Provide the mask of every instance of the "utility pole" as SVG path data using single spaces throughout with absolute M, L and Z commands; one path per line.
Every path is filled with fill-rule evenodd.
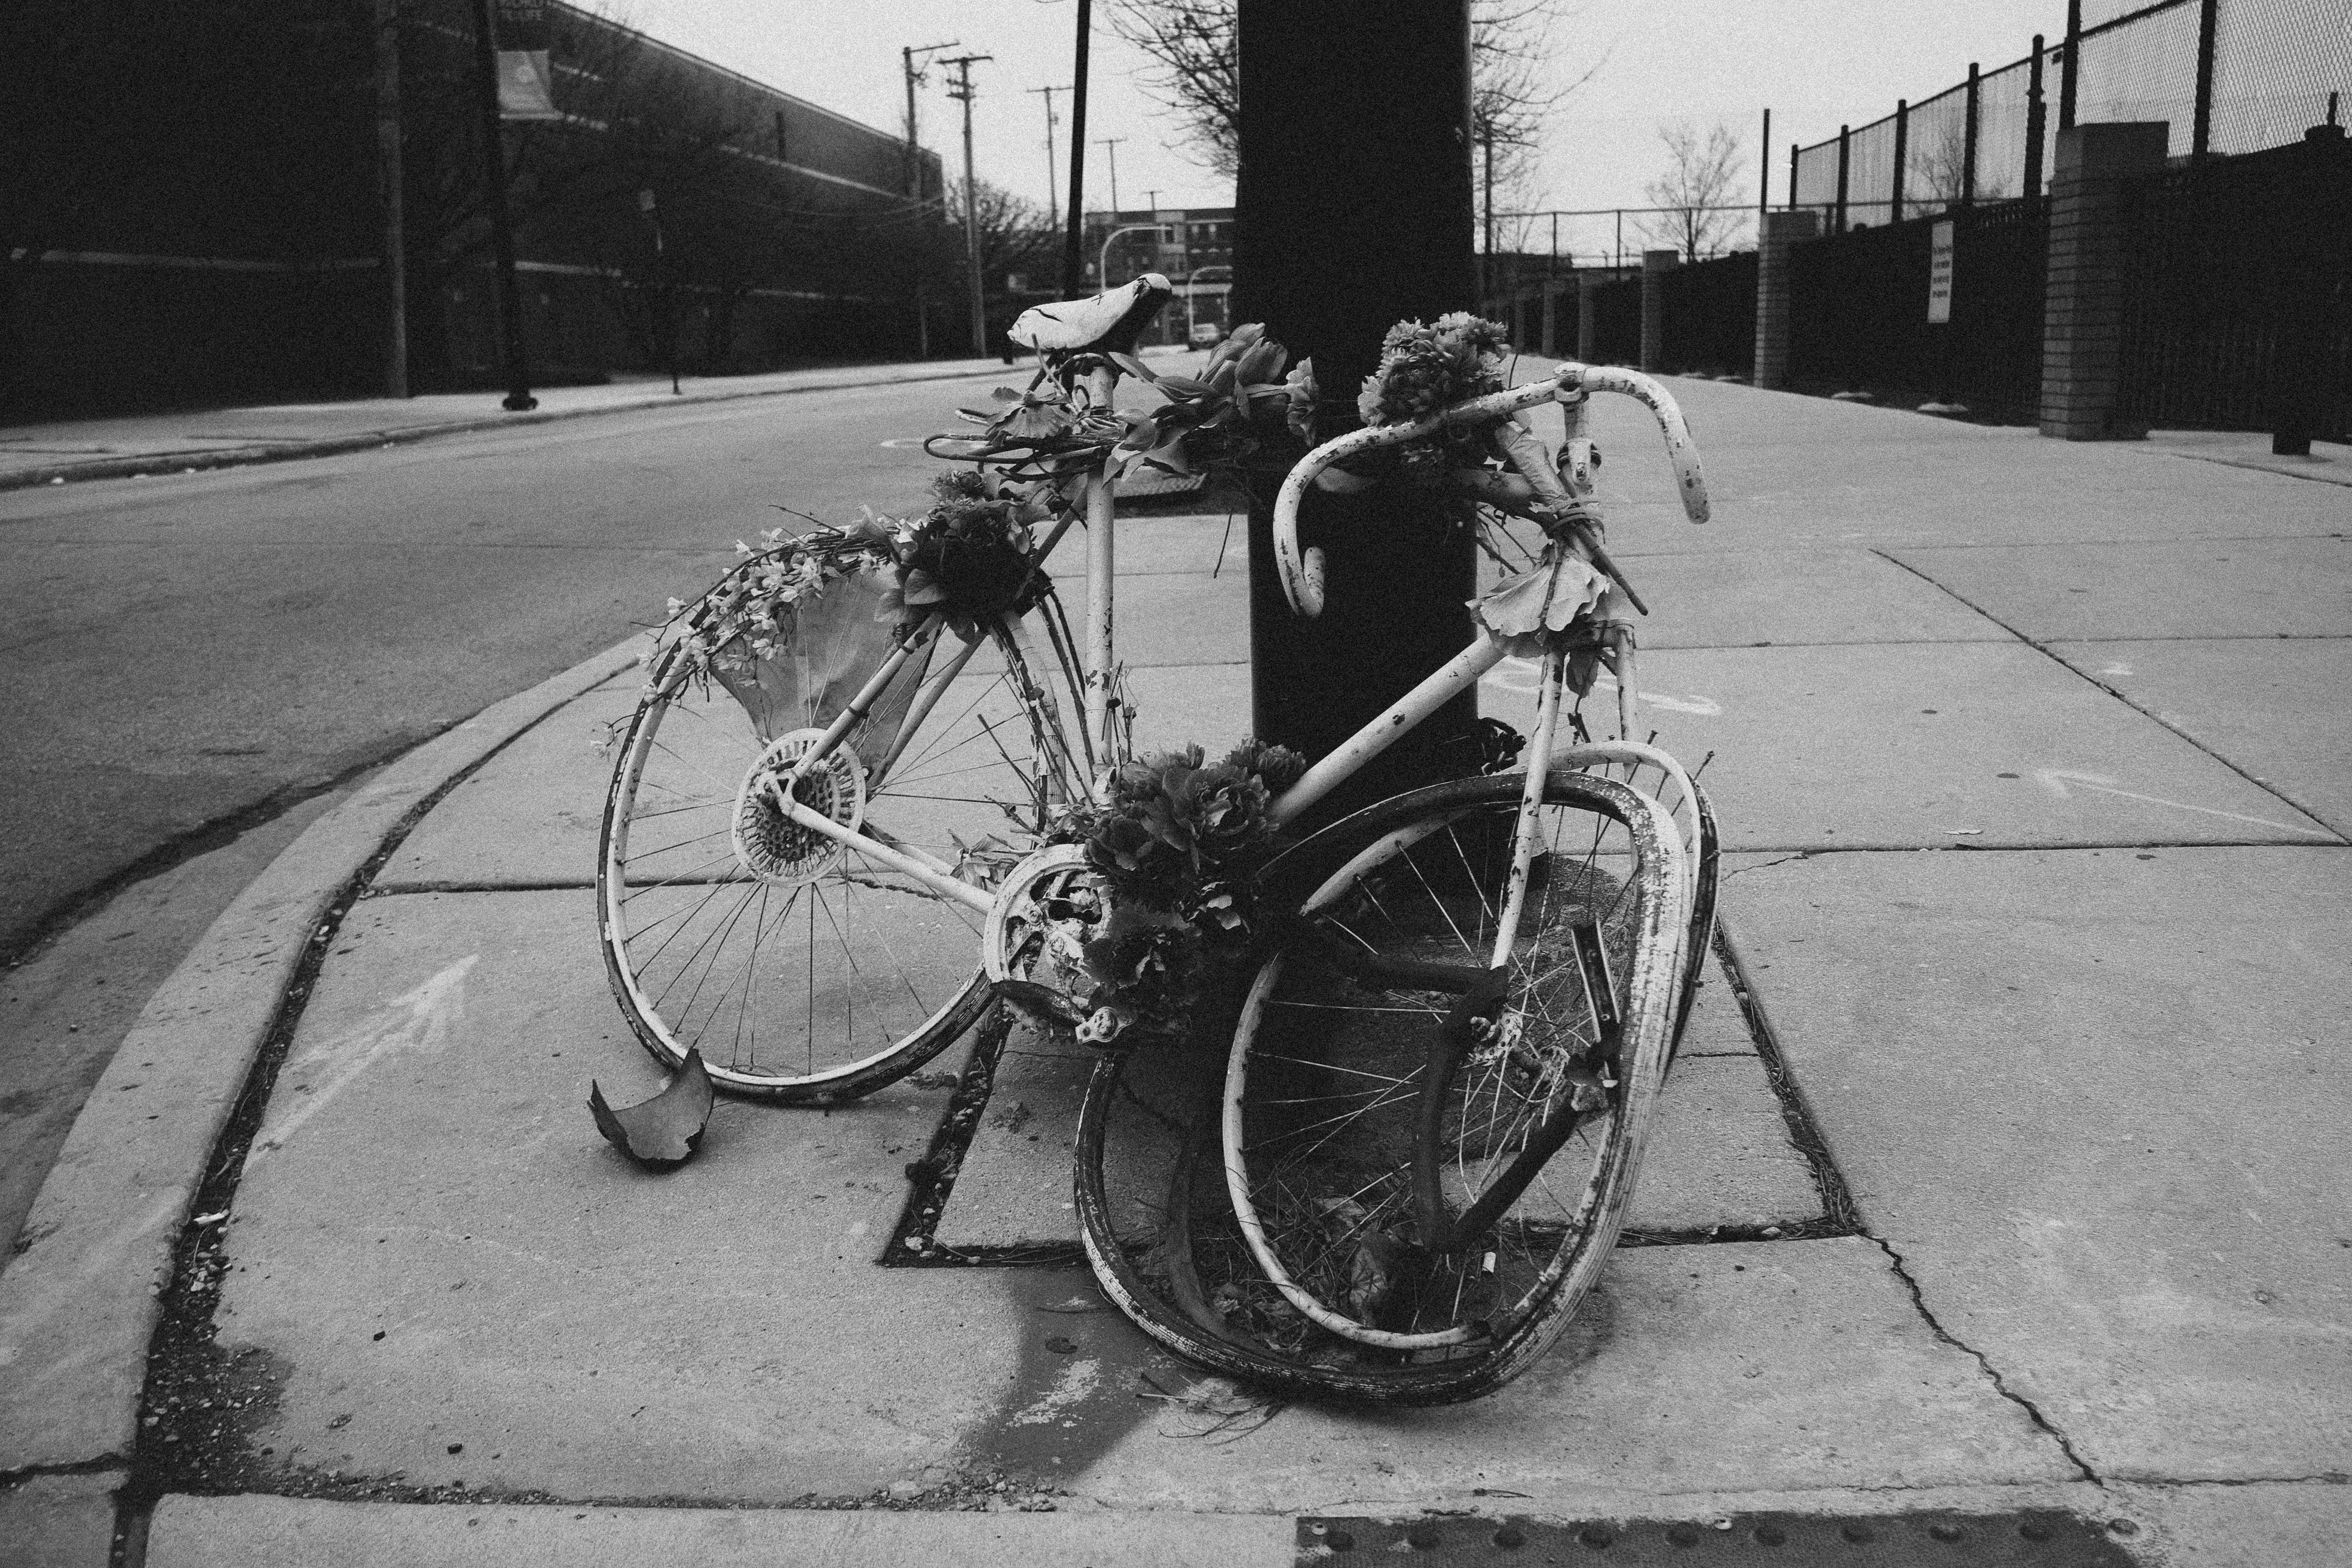
M 1056 121 L 1054 110 L 1053 94 L 1071 90 L 1067 86 L 1046 86 L 1026 90 L 1033 94 L 1043 94 L 1045 100 L 1046 121 L 1045 147 L 1048 165 L 1049 230 L 1061 227 L 1056 187 L 1057 171 L 1054 132 Z
M 387 323 L 384 394 L 396 399 L 408 397 L 405 304 L 405 269 L 399 47 L 399 0 L 374 0 L 376 90 L 376 125 L 380 178 L 383 188 Z
M 1113 205 L 1112 209 L 1112 220 L 1115 225 L 1121 207 L 1118 191 L 1116 166 L 1116 145 L 1126 138 L 1097 139 L 1096 144 L 1106 146 L 1109 151 L 1109 174 Z
M 919 199 L 923 194 L 920 188 L 916 89 L 929 80 L 922 66 L 918 64 L 919 56 L 928 63 L 928 57 L 958 46 L 956 41 L 919 47 L 909 47 L 901 49 L 906 97 L 905 178 L 908 195 Z
M 1394 322 L 1475 307 L 1478 205 L 1471 133 L 1469 0 L 1238 0 L 1240 174 L 1232 320 L 1272 322 L 1296 362 L 1312 356 L 1318 389 L 1314 436 L 1326 440 L 1357 426 L 1357 395 Z M 1359 496 L 1308 489 L 1302 523 L 1327 542 L 1327 604 L 1319 619 L 1298 619 L 1286 605 L 1272 542 L 1273 485 L 1255 488 L 1249 521 L 1254 733 L 1319 758 L 1471 642 L 1467 601 L 1475 590 L 1474 544 L 1444 522 L 1444 503 L 1403 483 L 1382 481 Z M 1444 742 L 1465 737 L 1475 721 L 1475 696 L 1466 690 L 1406 735 L 1311 815 L 1316 821 L 1444 775 Z M 1312 253 L 1347 258 L 1344 267 L 1304 268 L 1295 259 Z
M 971 64 L 993 59 L 992 55 L 968 55 L 942 62 L 957 68 L 958 81 L 946 90 L 963 105 L 964 178 L 964 212 L 970 289 L 971 342 L 973 354 L 983 358 L 988 353 L 976 208 L 971 110 L 975 91 L 969 74 Z
M 521 412 L 536 408 L 537 401 L 529 390 L 513 242 L 507 196 L 507 182 L 495 42 L 488 0 L 474 0 L 476 58 L 482 128 L 487 210 L 492 233 L 502 341 L 509 391 L 500 405 L 508 411 Z
M 1061 290 L 1066 297 L 1083 288 L 1082 262 L 1084 240 L 1083 180 L 1090 43 L 1090 0 L 1077 0 L 1072 93 L 1071 164 Z

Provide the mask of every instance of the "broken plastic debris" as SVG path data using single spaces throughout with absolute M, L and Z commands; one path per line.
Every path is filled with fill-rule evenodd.
M 714 1106 L 713 1088 L 698 1049 L 689 1049 L 682 1067 L 664 1089 L 646 1101 L 616 1110 L 609 1105 L 593 1079 L 589 1105 L 600 1132 L 634 1161 L 650 1170 L 665 1171 L 684 1163 L 698 1149 Z

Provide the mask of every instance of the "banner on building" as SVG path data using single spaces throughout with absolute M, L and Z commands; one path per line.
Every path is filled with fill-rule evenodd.
M 563 118 L 551 100 L 551 27 L 548 0 L 495 0 L 495 37 L 497 43 L 499 115 L 506 120 L 551 120 Z

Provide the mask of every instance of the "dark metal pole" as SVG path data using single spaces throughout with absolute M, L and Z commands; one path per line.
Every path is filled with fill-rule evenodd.
M 476 52 L 482 128 L 486 205 L 492 232 L 501 334 L 509 391 L 500 406 L 509 411 L 529 411 L 538 405 L 529 390 L 513 243 L 507 196 L 507 176 L 498 90 L 496 51 L 489 0 L 474 0 Z
M 1476 187 L 1472 165 L 1468 0 L 1239 0 L 1240 156 L 1234 295 L 1237 321 L 1263 320 L 1297 359 L 1311 357 L 1319 392 L 1315 431 L 1325 439 L 1357 425 L 1356 397 L 1391 324 L 1472 307 L 1476 285 Z M 1327 550 L 1327 605 L 1318 620 L 1295 617 L 1285 599 L 1270 530 L 1276 475 L 1254 485 L 1250 526 L 1254 721 L 1257 735 L 1321 756 L 1469 643 L 1475 555 L 1469 539 L 1444 522 L 1444 503 L 1402 481 L 1383 481 L 1360 496 L 1309 490 L 1305 537 Z M 1443 742 L 1467 737 L 1475 704 L 1468 693 L 1412 731 L 1318 810 L 1334 814 L 1441 775 Z M 1309 255 L 1346 257 L 1346 267 L 1301 267 Z
M 1759 213 L 1759 243 L 1760 247 L 1764 217 L 1769 209 L 1769 152 L 1771 132 L 1771 110 L 1767 106 L 1762 112 L 1762 127 L 1759 145 L 1759 163 L 1760 178 Z
M 1890 222 L 1899 223 L 1905 220 L 1906 180 L 1908 147 L 1908 119 L 1907 100 L 1898 100 L 1895 119 L 1892 177 L 1890 197 Z
M 1801 148 L 1792 141 L 1790 157 L 1790 175 L 1788 186 L 1788 205 L 1793 209 L 1798 203 L 1799 178 Z
M 2077 89 L 2082 37 L 2081 0 L 2068 0 L 2063 58 L 2061 78 L 2059 126 L 2063 130 L 2075 125 Z
M 2028 201 L 2038 201 L 2042 194 L 2041 174 L 2044 154 L 2046 110 L 2044 88 L 2044 38 L 2035 34 L 2030 68 L 2026 145 L 2022 194 Z
M 1077 0 L 1076 46 L 1072 91 L 1070 167 L 1063 273 L 1060 289 L 1065 297 L 1077 293 L 1083 286 L 1083 181 L 1087 125 L 1091 0 Z
M 408 397 L 404 203 L 404 199 L 401 110 L 398 0 L 374 0 L 377 137 L 379 174 L 382 181 L 387 328 L 384 348 L 384 390 L 388 397 Z
M 1963 206 L 1974 205 L 1976 193 L 1976 172 L 1979 127 L 1980 78 L 1979 63 L 1970 62 L 1966 89 L 1962 180 L 1960 200 Z
M 1841 234 L 1846 232 L 1848 222 L 1848 201 L 1851 140 L 1849 126 L 1842 125 L 1839 132 L 1836 182 L 1835 188 L 1833 232 Z
M 2212 100 L 2218 16 L 2218 0 L 2201 0 L 2198 49 L 2191 155 L 2200 162 L 2208 157 L 2210 151 Z

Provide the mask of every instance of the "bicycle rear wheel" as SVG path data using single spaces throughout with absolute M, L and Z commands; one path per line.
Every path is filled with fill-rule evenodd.
M 854 1100 L 915 1069 L 961 1034 L 989 1005 L 990 987 L 976 968 L 983 916 L 906 874 L 792 825 L 765 797 L 765 788 L 814 742 L 816 729 L 777 730 L 828 713 L 755 720 L 739 695 L 707 679 L 674 647 L 658 665 L 623 740 L 604 817 L 598 878 L 600 935 L 614 994 L 642 1044 L 670 1068 L 697 1047 L 720 1088 L 780 1101 L 822 1105 Z M 1076 711 L 1077 684 L 1058 637 L 1042 658 L 1017 622 L 997 622 L 976 646 L 944 636 L 929 666 L 911 658 L 863 725 L 800 786 L 798 798 L 860 832 L 980 887 L 995 875 L 986 844 L 1037 829 L 1047 808 L 1083 786 L 1066 742 L 1063 714 Z M 870 664 L 831 687 L 855 692 L 876 670 Z
M 1202 1064 L 1146 1058 L 1104 1063 L 1090 1085 L 1079 1131 L 1078 1206 L 1089 1257 L 1111 1296 L 1153 1337 L 1209 1367 L 1285 1391 L 1399 1405 L 1455 1402 L 1497 1387 L 1549 1348 L 1602 1267 L 1621 1223 L 1664 1073 L 1689 914 L 1673 823 L 1655 803 L 1615 782 L 1571 773 L 1548 780 L 1539 811 L 1543 847 L 1488 1027 L 1458 1055 L 1433 1051 L 1492 952 L 1524 780 L 1507 775 L 1433 786 L 1372 807 L 1311 837 L 1269 868 L 1267 894 L 1304 912 L 1255 973 L 1239 1004 L 1221 1086 Z

